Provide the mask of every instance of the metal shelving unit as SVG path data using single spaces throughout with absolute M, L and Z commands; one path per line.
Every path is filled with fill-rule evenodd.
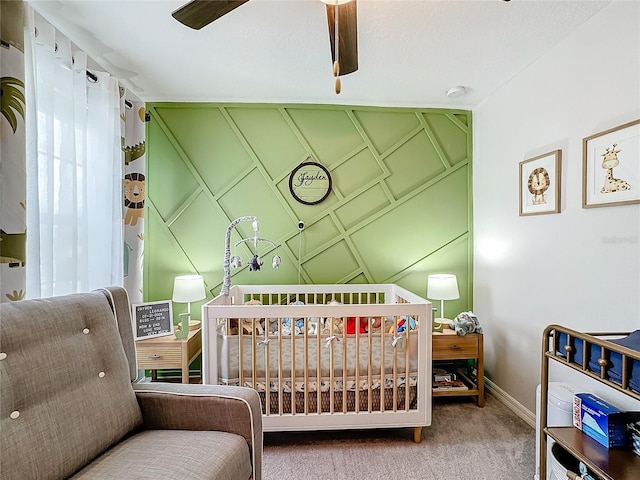
M 600 477 L 607 480 L 637 480 L 640 476 L 640 457 L 630 450 L 620 449 L 608 449 L 574 427 L 547 427 L 548 374 L 550 361 L 555 361 L 575 370 L 633 398 L 640 401 L 640 393 L 632 390 L 629 385 L 632 372 L 632 362 L 640 362 L 640 352 L 613 343 L 606 338 L 625 336 L 629 332 L 583 333 L 557 325 L 548 325 L 543 334 L 540 414 L 542 427 L 538 439 L 540 446 L 540 479 L 546 479 L 547 438 L 550 437 Z M 622 362 L 622 380 L 618 383 L 610 380 L 608 376 L 609 359 L 612 353 L 620 354 Z M 587 361 L 594 345 L 600 349 L 600 356 L 597 362 L 600 370 L 592 369 Z

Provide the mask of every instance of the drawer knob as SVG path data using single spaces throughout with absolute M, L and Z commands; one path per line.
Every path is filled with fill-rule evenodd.
M 599 358 L 597 362 L 599 366 L 604 367 L 606 367 L 608 364 L 608 362 L 606 358 Z
M 454 350 L 460 350 L 461 348 L 461 346 L 455 344 L 451 346 L 451 349 Z
M 157 359 L 160 359 L 161 357 L 161 356 L 157 354 L 152 354 L 154 355 L 150 355 L 148 358 L 153 360 Z

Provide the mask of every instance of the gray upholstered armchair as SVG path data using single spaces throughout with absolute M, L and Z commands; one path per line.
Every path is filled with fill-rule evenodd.
M 0 304 L 0 419 L 1 451 L 0 476 L 1 480 L 56 479 L 71 477 L 75 479 L 173 479 L 260 480 L 262 472 L 262 418 L 259 396 L 251 388 L 153 383 L 133 384 L 136 374 L 135 354 L 128 296 L 121 287 L 111 287 L 94 292 Z

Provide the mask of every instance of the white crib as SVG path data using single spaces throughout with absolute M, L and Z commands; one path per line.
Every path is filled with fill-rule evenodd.
M 263 399 L 263 431 L 312 430 L 404 427 L 414 427 L 414 440 L 419 443 L 422 427 L 431 425 L 431 303 L 395 284 L 364 285 L 248 285 L 231 287 L 229 296 L 219 295 L 202 307 L 203 351 L 203 382 L 207 384 L 245 385 L 256 389 Z

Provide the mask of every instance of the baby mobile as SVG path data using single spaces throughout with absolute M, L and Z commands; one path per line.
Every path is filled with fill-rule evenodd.
M 250 271 L 259 271 L 264 262 L 258 254 L 258 243 L 268 243 L 277 250 L 272 260 L 272 266 L 275 270 L 280 266 L 281 258 L 278 254 L 278 245 L 270 240 L 260 237 L 257 217 L 253 216 L 245 216 L 236 219 L 230 223 L 227 229 L 225 239 L 224 277 L 221 292 L 225 296 L 229 297 L 230 281 L 230 268 L 242 268 L 242 260 L 240 256 L 236 254 L 231 256 L 230 240 L 232 231 L 239 223 L 251 221 L 254 235 L 252 237 L 244 238 L 234 244 L 234 249 L 244 243 L 253 242 L 253 255 L 248 264 Z

